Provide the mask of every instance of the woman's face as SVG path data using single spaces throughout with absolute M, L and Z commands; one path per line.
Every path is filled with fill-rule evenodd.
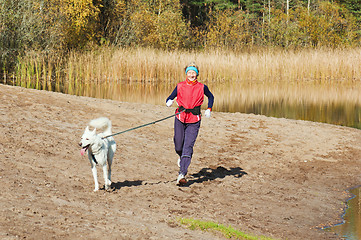
M 189 70 L 186 75 L 187 75 L 187 78 L 188 80 L 193 82 L 194 81 L 197 79 L 197 73 L 195 71 L 191 70 Z

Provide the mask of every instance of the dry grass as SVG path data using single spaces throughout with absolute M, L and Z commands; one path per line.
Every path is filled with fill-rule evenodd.
M 155 104 L 164 104 L 165 100 L 177 83 L 185 79 L 184 66 L 191 61 L 196 61 L 200 68 L 200 80 L 209 86 L 216 98 L 214 110 L 223 111 L 241 111 L 246 112 L 252 106 L 263 104 L 279 105 L 284 104 L 302 106 L 332 105 L 361 106 L 361 70 L 360 66 L 361 58 L 360 49 L 332 49 L 290 51 L 260 50 L 251 53 L 213 52 L 184 52 L 176 51 L 170 52 L 151 49 L 119 49 L 105 48 L 100 50 L 84 53 L 72 53 L 66 61 L 57 59 L 45 59 L 35 53 L 29 54 L 27 58 L 21 60 L 14 81 L 17 85 L 34 88 L 55 90 L 71 94 L 134 102 L 145 102 Z

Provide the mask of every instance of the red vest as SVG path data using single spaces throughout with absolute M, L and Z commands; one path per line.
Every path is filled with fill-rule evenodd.
M 176 99 L 178 106 L 182 106 L 187 109 L 192 109 L 197 106 L 201 106 L 204 100 L 204 84 L 198 82 L 193 85 L 189 84 L 185 81 L 178 83 L 177 88 L 177 99 Z M 181 114 L 177 115 L 177 117 L 181 122 L 186 123 L 193 123 L 197 122 L 201 120 L 201 115 L 193 115 L 192 113 L 188 112 L 182 112 Z M 176 112 L 177 114 L 178 112 L 178 108 Z

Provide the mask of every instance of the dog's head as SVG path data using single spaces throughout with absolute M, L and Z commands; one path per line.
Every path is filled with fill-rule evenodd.
M 96 129 L 95 129 L 92 131 L 90 131 L 88 126 L 87 126 L 81 138 L 81 142 L 80 140 L 79 145 L 82 149 L 81 150 L 81 155 L 85 155 L 84 154 L 88 149 L 94 142 L 96 138 L 97 134 L 96 133 Z

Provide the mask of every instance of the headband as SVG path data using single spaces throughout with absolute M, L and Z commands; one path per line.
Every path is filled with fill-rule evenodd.
M 188 71 L 191 70 L 195 71 L 197 75 L 199 74 L 198 69 L 196 67 L 192 66 L 188 67 L 187 66 L 185 73 L 187 74 Z

